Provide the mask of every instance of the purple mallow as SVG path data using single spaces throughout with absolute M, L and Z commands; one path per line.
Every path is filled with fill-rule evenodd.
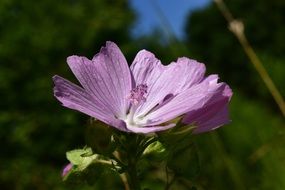
M 182 117 L 182 123 L 195 125 L 194 133 L 199 133 L 212 130 L 229 122 L 228 109 L 228 103 L 232 95 L 232 91 L 228 85 L 224 83 L 218 83 L 218 75 L 211 75 L 205 78 L 205 65 L 196 61 L 184 57 L 166 66 L 162 65 L 160 61 L 152 53 L 142 49 L 136 56 L 130 68 L 124 56 L 116 44 L 112 42 L 107 42 L 105 47 L 102 47 L 99 53 L 90 60 L 85 57 L 77 56 L 71 56 L 67 58 L 67 63 L 82 86 L 76 85 L 59 76 L 54 76 L 53 80 L 55 84 L 54 91 L 54 95 L 64 106 L 84 113 L 120 130 L 127 132 L 142 133 L 149 133 L 161 131 L 174 127 L 177 124 L 171 121 L 178 117 Z

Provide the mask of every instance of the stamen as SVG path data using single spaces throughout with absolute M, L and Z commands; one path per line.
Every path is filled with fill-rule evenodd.
M 147 88 L 148 88 L 146 84 L 141 84 L 139 85 L 135 88 L 131 90 L 130 95 L 128 97 L 133 105 L 137 105 L 141 102 L 142 102 L 146 101 L 146 97 L 144 96 L 147 92 Z

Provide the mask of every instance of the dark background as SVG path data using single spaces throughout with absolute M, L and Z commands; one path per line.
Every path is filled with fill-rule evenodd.
M 65 61 L 66 57 L 73 54 L 84 55 L 91 58 L 107 40 L 116 42 L 122 50 L 130 63 L 138 51 L 143 48 L 151 51 L 166 64 L 175 60 L 180 56 L 188 56 L 206 64 L 208 73 L 216 73 L 233 88 L 234 94 L 230 107 L 232 123 L 214 132 L 193 137 L 197 144 L 201 167 L 200 174 L 195 180 L 198 189 L 248 189 L 253 190 L 268 189 L 281 190 L 285 189 L 285 151 L 284 118 L 259 76 L 247 58 L 238 42 L 227 28 L 227 24 L 214 4 L 189 14 L 185 28 L 185 39 L 179 41 L 173 36 L 161 35 L 162 31 L 156 28 L 150 35 L 133 38 L 130 31 L 136 22 L 136 13 L 126 0 L 87 0 L 83 1 L 71 0 L 46 0 L 38 1 L 0 0 L 0 7 L 0 135 L 1 148 L 0 153 L 0 189 L 121 189 L 120 185 L 116 187 L 111 186 L 120 184 L 118 177 L 111 175 L 104 178 L 95 186 L 67 184 L 63 183 L 60 176 L 61 170 L 66 163 L 65 152 L 75 148 L 82 148 L 85 144 L 85 133 L 88 122 L 88 116 L 63 108 L 54 98 L 52 90 L 53 86 L 51 78 L 55 73 L 75 81 Z M 257 1 L 237 0 L 225 1 L 235 16 L 244 22 L 247 36 L 282 95 L 285 96 L 284 76 L 285 72 L 285 0 L 261 0 Z M 154 189 L 156 182 L 150 180 L 149 182 Z

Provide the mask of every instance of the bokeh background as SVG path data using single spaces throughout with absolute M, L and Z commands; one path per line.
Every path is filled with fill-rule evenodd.
M 250 63 L 235 37 L 227 28 L 227 24 L 215 5 L 211 0 L 165 0 L 149 0 L 145 1 L 133 0 L 39 0 L 0 0 L 0 9 L 0 140 L 1 144 L 0 157 L 0 189 L 37 189 L 41 190 L 52 189 L 123 189 L 118 177 L 110 175 L 102 179 L 94 186 L 83 184 L 67 184 L 62 182 L 60 175 L 62 168 L 67 162 L 64 152 L 85 146 L 85 132 L 88 125 L 88 116 L 64 108 L 54 99 L 52 91 L 53 86 L 51 78 L 55 73 L 75 81 L 65 61 L 66 57 L 73 54 L 84 55 L 91 58 L 107 40 L 115 41 L 121 48 L 130 63 L 138 51 L 143 48 L 151 51 L 166 64 L 182 56 L 188 56 L 206 64 L 208 73 L 218 73 L 222 81 L 226 81 L 233 89 L 234 93 L 230 107 L 232 123 L 214 132 L 196 136 L 194 140 L 197 144 L 201 165 L 199 176 L 194 180 L 198 189 L 222 190 L 220 189 L 285 190 L 285 127 L 284 118 L 259 76 Z M 282 95 L 285 96 L 285 0 L 258 0 L 253 1 L 243 0 L 225 0 L 233 14 L 244 22 L 247 36 Z M 153 190 L 162 181 L 149 181 Z M 187 189 L 187 181 L 183 185 L 180 189 Z

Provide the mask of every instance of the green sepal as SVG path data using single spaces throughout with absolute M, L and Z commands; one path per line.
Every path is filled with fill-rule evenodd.
M 162 161 L 160 160 L 165 160 L 165 158 L 166 158 L 168 154 L 166 149 L 162 143 L 157 140 L 155 141 L 149 145 L 147 146 L 142 155 L 142 156 L 147 158 L 151 160 Z

